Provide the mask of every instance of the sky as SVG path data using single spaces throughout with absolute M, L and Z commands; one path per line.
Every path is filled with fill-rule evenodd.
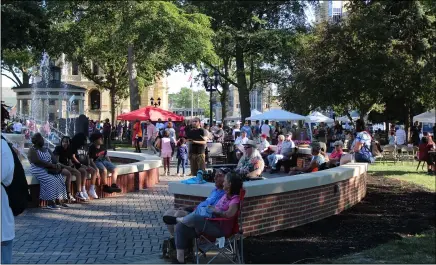
M 168 86 L 169 90 L 169 93 L 175 93 L 179 92 L 182 87 L 190 87 L 190 82 L 188 82 L 191 72 L 184 73 L 183 71 L 169 71 L 169 75 L 167 77 Z M 1 87 L 2 92 L 1 94 L 2 98 L 8 97 L 15 97 L 15 93 L 10 89 L 14 84 L 11 80 L 3 76 L 1 78 Z M 305 12 L 309 22 L 312 23 L 314 22 L 314 11 L 311 6 L 305 10 Z M 193 89 L 196 91 L 204 88 L 201 80 L 196 82 L 192 80 L 193 85 Z M 198 71 L 193 71 L 193 77 L 198 76 Z

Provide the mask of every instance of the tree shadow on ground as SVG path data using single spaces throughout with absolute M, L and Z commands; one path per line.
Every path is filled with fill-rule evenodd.
M 265 235 L 247 238 L 244 242 L 244 253 L 246 263 L 307 263 L 326 262 L 326 260 L 357 252 L 374 247 L 392 240 L 401 239 L 403 235 L 420 233 L 435 227 L 435 206 L 436 194 L 425 191 L 413 184 L 402 183 L 398 180 L 374 176 L 368 176 L 368 187 L 367 194 L 364 200 L 350 209 L 340 214 L 319 221 L 295 228 L 276 232 Z

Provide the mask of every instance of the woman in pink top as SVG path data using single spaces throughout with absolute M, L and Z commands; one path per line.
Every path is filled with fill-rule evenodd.
M 173 218 L 174 223 L 177 223 L 176 228 L 175 241 L 177 253 L 177 259 L 173 263 L 184 263 L 184 250 L 188 248 L 193 239 L 200 233 L 203 233 L 214 238 L 218 238 L 231 235 L 235 218 L 237 218 L 237 213 L 239 209 L 240 199 L 239 193 L 243 185 L 241 178 L 234 173 L 228 173 L 225 178 L 224 183 L 224 188 L 225 193 L 215 206 L 209 206 L 209 210 L 212 214 L 213 217 L 229 218 L 231 220 L 218 222 L 208 221 L 205 217 L 194 214 L 190 214 L 184 217 Z
M 164 172 L 165 176 L 168 176 L 170 173 L 170 159 L 172 155 L 171 137 L 170 139 L 169 134 L 169 133 L 166 129 L 164 132 L 163 138 L 162 136 L 160 143 L 161 149 L 161 156 L 163 159 L 164 168 Z

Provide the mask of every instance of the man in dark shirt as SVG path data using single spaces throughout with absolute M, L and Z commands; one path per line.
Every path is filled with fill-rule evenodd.
M 196 176 L 198 169 L 205 170 L 205 150 L 207 143 L 207 133 L 201 126 L 199 117 L 195 117 L 192 121 L 192 129 L 187 132 L 187 138 L 190 143 L 189 154 L 190 167 L 192 176 Z
M 116 185 L 117 179 L 117 170 L 116 166 L 112 163 L 107 155 L 107 151 L 103 144 L 103 135 L 99 133 L 95 133 L 90 136 L 91 145 L 89 147 L 89 156 L 91 165 L 97 170 L 99 171 L 101 179 L 101 185 L 103 185 L 103 191 L 108 193 L 117 192 L 121 192 L 121 190 L 117 184 Z M 108 171 L 113 175 L 111 175 L 112 181 L 112 185 L 109 187 L 107 184 Z
M 111 147 L 111 125 L 108 118 L 107 120 L 106 118 L 104 125 L 103 123 L 103 127 L 104 145 L 106 149 L 112 148 Z

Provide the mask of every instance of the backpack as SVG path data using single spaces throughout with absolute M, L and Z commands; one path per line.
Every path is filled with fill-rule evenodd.
M 24 212 L 28 205 L 28 202 L 33 201 L 29 193 L 29 189 L 24 170 L 20 160 L 19 160 L 18 156 L 12 148 L 10 144 L 8 144 L 14 158 L 14 165 L 15 163 L 13 179 L 10 185 L 7 188 L 2 182 L 2 185 L 5 189 L 9 199 L 9 205 L 12 210 L 14 216 L 17 216 Z M 5 140 L 3 136 L 1 138 Z

